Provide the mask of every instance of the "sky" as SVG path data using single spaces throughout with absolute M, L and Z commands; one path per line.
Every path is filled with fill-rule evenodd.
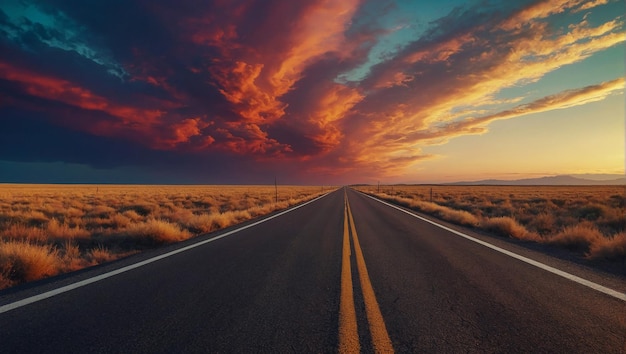
M 46 1 L 4 0 L 0 4 L 0 182 L 51 183 L 272 184 L 276 178 L 280 184 L 431 183 L 488 179 L 513 179 L 565 174 L 625 174 L 625 3 L 621 0 L 412 1 L 400 0 L 178 0 Z

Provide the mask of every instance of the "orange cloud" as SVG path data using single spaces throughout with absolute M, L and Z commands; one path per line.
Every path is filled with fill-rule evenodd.
M 257 125 L 244 122 L 227 122 L 224 127 L 215 128 L 215 144 L 216 148 L 229 152 L 240 154 L 248 154 L 265 155 L 263 156 L 257 156 L 261 159 L 266 158 L 268 159 L 283 155 L 292 151 L 289 146 L 269 137 L 267 133 L 261 130 Z
M 275 95 L 280 96 L 288 92 L 301 77 L 304 70 L 314 60 L 328 53 L 333 53 L 341 57 L 349 54 L 354 48 L 354 44 L 347 41 L 344 33 L 347 26 L 360 4 L 359 0 L 336 1 L 332 0 L 319 1 L 307 8 L 307 10 L 297 22 L 289 41 L 290 45 L 275 70 L 270 75 L 270 81 L 273 87 Z
M 571 8 L 573 8 L 584 2 L 586 0 L 548 0 L 544 1 L 536 2 L 514 13 L 511 17 L 500 24 L 499 28 L 508 31 L 519 29 L 530 24 L 537 20 L 542 19 L 554 14 L 562 13 Z
M 173 149 L 178 148 L 196 150 L 211 148 L 238 153 L 271 154 L 290 152 L 289 146 L 272 139 L 255 124 L 246 121 L 221 123 L 217 125 L 213 122 L 208 123 L 199 118 L 182 118 L 177 114 L 169 113 L 161 109 L 146 109 L 117 104 L 91 91 L 69 81 L 49 76 L 43 75 L 2 62 L 0 62 L 0 78 L 19 83 L 27 94 L 49 100 L 63 103 L 81 110 L 105 113 L 114 120 L 92 119 L 87 115 L 83 115 L 81 120 L 71 116 L 66 122 L 74 128 L 81 129 L 100 136 L 122 137 L 156 149 Z M 212 132 L 205 132 L 211 125 L 215 125 Z M 169 101 L 164 104 L 169 105 Z
M 277 97 L 267 90 L 260 87 L 258 80 L 263 68 L 263 64 L 249 64 L 242 61 L 236 61 L 231 66 L 226 69 L 222 68 L 214 70 L 214 74 L 217 80 L 222 86 L 219 90 L 229 102 L 235 104 L 235 112 L 240 116 L 250 122 L 259 124 L 272 122 L 284 115 L 284 109 L 286 105 L 278 100 Z
M 309 122 L 319 129 L 318 133 L 310 136 L 322 149 L 323 152 L 328 152 L 340 144 L 343 135 L 338 124 L 355 105 L 365 97 L 355 89 L 338 84 L 333 84 L 324 94 L 323 96 L 317 99 L 315 107 L 309 115 Z
M 110 102 L 105 98 L 95 94 L 89 90 L 65 80 L 43 75 L 19 68 L 7 63 L 0 62 L 0 77 L 7 80 L 19 83 L 24 89 L 30 95 L 50 100 L 62 102 L 66 104 L 88 110 L 101 111 L 106 113 L 119 119 L 122 124 L 131 125 L 149 126 L 157 123 L 164 112 L 160 110 L 149 110 L 120 105 Z
M 610 95 L 620 92 L 623 93 L 626 82 L 624 78 L 620 78 L 599 84 L 587 86 L 579 89 L 567 90 L 556 94 L 543 97 L 526 104 L 519 105 L 511 109 L 506 110 L 476 118 L 469 118 L 454 122 L 449 123 L 436 128 L 425 129 L 421 131 L 415 132 L 406 136 L 409 141 L 418 141 L 423 145 L 437 145 L 445 143 L 451 139 L 463 135 L 482 134 L 487 132 L 487 125 L 492 122 L 498 120 L 511 119 L 530 114 L 545 112 L 553 110 L 569 108 L 603 100 Z
M 444 130 L 451 134 L 457 134 L 461 132 L 472 132 L 467 129 L 481 128 L 480 132 L 487 131 L 482 129 L 485 125 L 493 121 L 518 117 L 524 115 L 544 112 L 552 110 L 569 108 L 603 100 L 610 95 L 616 92 L 623 92 L 626 84 L 624 77 L 609 81 L 600 84 L 587 86 L 579 89 L 568 90 L 552 95 L 535 100 L 527 104 L 520 105 L 508 110 L 478 118 L 466 120 L 457 124 L 450 124 Z
M 575 9 L 574 8 L 574 12 L 577 12 L 590 9 L 595 7 L 597 6 L 604 5 L 609 3 L 609 0 L 591 0 L 593 1 L 588 1 L 583 3 L 579 8 Z
M 186 143 L 191 143 L 191 138 L 198 136 L 197 148 L 205 148 L 212 144 L 214 140 L 211 136 L 202 136 L 201 130 L 210 125 L 197 118 L 184 119 L 179 122 L 170 123 L 166 122 L 167 112 L 161 109 L 147 109 L 128 106 L 115 103 L 80 86 L 69 81 L 33 72 L 4 62 L 0 62 L 0 78 L 18 83 L 27 94 L 40 98 L 65 104 L 86 112 L 81 114 L 73 113 L 81 117 L 66 117 L 66 123 L 76 129 L 84 130 L 96 135 L 115 137 L 123 137 L 157 149 L 170 149 Z M 87 112 L 102 112 L 115 120 L 92 119 Z M 38 107 L 29 107 L 34 110 Z
M 294 89 L 296 84 L 303 76 L 306 69 L 321 58 L 327 55 L 341 58 L 346 56 L 359 45 L 346 40 L 344 31 L 361 2 L 357 0 L 344 1 L 318 0 L 305 5 L 289 5 L 293 7 L 302 6 L 302 10 L 293 12 L 297 17 L 290 20 L 291 28 L 281 31 L 280 36 L 265 38 L 263 42 L 248 43 L 236 35 L 236 29 L 231 27 L 224 31 L 212 31 L 205 35 L 196 34 L 192 37 L 195 42 L 216 47 L 223 56 L 209 69 L 216 81 L 220 92 L 233 106 L 232 111 L 248 123 L 238 126 L 253 136 L 259 136 L 258 132 L 263 130 L 262 126 L 271 125 L 284 116 L 287 105 L 282 97 Z M 332 91 L 325 99 L 332 105 L 309 115 L 311 120 L 320 119 L 316 124 L 323 132 L 313 136 L 320 144 L 334 146 L 341 135 L 332 122 L 354 104 L 354 98 L 346 97 L 333 97 Z M 259 146 L 255 143 L 251 144 L 238 143 L 233 146 L 239 151 L 244 146 Z M 279 13 L 277 9 L 270 8 L 270 12 Z M 263 152 L 266 148 L 259 148 L 254 151 Z M 265 22 L 262 26 L 273 26 Z
M 551 1 L 535 5 L 518 12 L 492 27 L 507 30 L 503 32 L 493 31 L 483 25 L 473 27 L 470 31 L 417 50 L 409 48 L 391 61 L 380 65 L 371 84 L 373 89 L 355 108 L 359 112 L 348 118 L 348 122 L 358 122 L 345 131 L 347 142 L 341 146 L 356 167 L 373 170 L 378 166 L 395 166 L 390 173 L 396 173 L 428 156 L 421 156 L 421 147 L 432 144 L 442 144 L 457 135 L 484 133 L 489 122 L 548 110 L 564 108 L 604 99 L 607 94 L 624 87 L 623 79 L 547 97 L 529 104 L 491 114 L 496 107 L 519 102 L 523 97 L 508 101 L 497 99 L 496 95 L 505 88 L 535 82 L 559 68 L 579 62 L 595 53 L 624 42 L 623 21 L 619 17 L 594 27 L 584 20 L 556 33 L 541 19 L 580 5 L 581 1 Z M 514 24 L 525 24 L 523 31 Z M 481 114 L 484 118 L 468 118 Z
M 293 88 L 295 83 L 301 79 L 306 68 L 321 57 L 329 53 L 341 57 L 348 55 L 358 44 L 347 41 L 344 32 L 360 4 L 359 0 L 340 1 L 318 0 L 303 6 L 304 10 L 297 13 L 298 17 L 291 19 L 291 28 L 274 38 L 270 37 L 263 42 L 248 44 L 236 36 L 236 30 L 231 24 L 226 32 L 222 30 L 215 30 L 207 35 L 193 34 L 194 41 L 217 47 L 226 58 L 214 63 L 222 93 L 233 103 L 242 103 L 241 97 L 251 98 L 257 95 L 264 97 L 252 101 L 251 108 L 258 104 L 257 115 L 261 115 L 267 107 L 264 103 L 269 95 L 274 102 Z M 209 36 L 209 40 L 197 40 Z
M 17 64 L 0 63 L 0 78 L 19 88 L 20 93 L 8 98 L 15 101 L 27 96 L 39 97 L 28 104 L 50 101 L 56 103 L 43 107 L 65 111 L 60 123 L 96 134 L 128 139 L 156 149 L 196 151 L 201 150 L 252 156 L 254 160 L 275 158 L 324 165 L 313 168 L 321 173 L 357 171 L 362 175 L 401 174 L 404 169 L 431 157 L 422 153 L 423 146 L 445 142 L 459 135 L 484 133 L 492 121 L 597 101 L 619 90 L 620 80 L 549 96 L 521 105 L 530 97 L 501 98 L 503 90 L 533 84 L 561 67 L 571 65 L 625 41 L 623 15 L 617 14 L 613 20 L 598 24 L 588 15 L 569 16 L 579 22 L 555 29 L 567 15 L 605 4 L 608 0 L 555 0 L 537 1 L 509 14 L 490 9 L 465 7 L 431 23 L 423 36 L 395 48 L 387 48 L 379 63 L 371 67 L 369 50 L 383 38 L 376 33 L 395 29 L 384 29 L 370 8 L 360 0 L 245 1 L 211 1 L 200 7 L 192 1 L 175 7 L 159 2 L 138 6 L 157 15 L 144 23 L 165 42 L 146 44 L 111 40 L 106 43 L 122 43 L 112 53 L 131 62 L 122 64 L 132 80 L 121 83 L 122 90 L 107 97 L 101 92 L 112 92 L 113 83 L 104 82 L 101 90 L 49 74 L 39 74 L 40 69 L 26 69 Z M 347 82 L 352 73 L 364 71 L 365 80 Z M 554 14 L 561 14 L 557 22 L 551 21 Z M 133 91 L 132 100 L 122 95 Z M 100 78 L 96 77 L 84 80 L 93 83 Z
M 168 129 L 170 136 L 159 140 L 158 145 L 164 148 L 172 148 L 179 144 L 189 142 L 192 137 L 198 136 L 202 135 L 201 129 L 207 128 L 210 124 L 202 121 L 200 118 L 189 118 L 173 124 Z M 211 144 L 216 140 L 210 136 L 206 136 L 201 147 L 205 147 Z
M 434 43 L 430 46 L 419 50 L 418 51 L 408 55 L 404 60 L 410 64 L 422 61 L 430 62 L 447 61 L 450 57 L 452 55 L 460 51 L 463 46 L 470 44 L 475 40 L 470 32 L 461 36 L 452 38 L 446 41 Z

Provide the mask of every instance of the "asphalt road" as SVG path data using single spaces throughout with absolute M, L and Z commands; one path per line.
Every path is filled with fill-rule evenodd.
M 423 221 L 356 192 L 341 189 L 311 203 L 261 223 L 249 222 L 247 228 L 233 233 L 236 227 L 103 266 L 0 293 L 0 353 L 170 352 L 292 352 L 296 353 L 349 351 L 444 352 L 505 352 L 626 353 L 626 302 L 514 258 Z M 116 270 L 127 271 L 20 307 L 11 304 L 36 295 Z M 198 242 L 206 243 L 169 256 L 170 252 Z M 611 280 L 623 296 L 626 280 Z M 133 269 L 124 268 L 139 262 L 146 263 Z

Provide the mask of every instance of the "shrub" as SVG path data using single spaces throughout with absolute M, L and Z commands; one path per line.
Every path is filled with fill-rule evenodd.
M 598 219 L 607 213 L 607 209 L 605 206 L 597 204 L 588 204 L 590 205 L 585 205 L 577 209 L 574 214 L 581 219 L 593 221 Z
M 63 213 L 63 215 L 67 218 L 79 218 L 84 216 L 85 214 L 85 212 L 83 210 L 75 208 L 76 207 L 70 207 L 66 209 L 65 209 Z
M 215 214 L 201 214 L 197 215 L 194 215 L 186 221 L 186 226 L 193 231 L 201 233 L 205 232 L 209 232 L 215 229 L 213 222 L 215 218 Z
M 99 191 L 92 186 L 0 185 L 0 244 L 20 244 L 23 249 L 44 251 L 49 256 L 40 258 L 51 260 L 56 265 L 44 273 L 54 274 L 73 270 L 135 253 L 140 250 L 166 243 L 187 239 L 194 234 L 212 231 L 312 198 L 320 194 L 319 188 L 303 187 L 282 187 L 279 193 L 279 203 L 274 203 L 275 187 L 203 186 L 101 186 Z M 10 260 L 5 251 L 1 257 L 0 268 L 0 288 L 11 286 L 24 281 L 23 276 L 34 273 L 28 265 L 36 262 L 24 261 L 13 252 Z M 34 279 L 40 275 L 32 275 L 27 279 Z M 239 207 L 250 209 L 238 211 Z
M 464 210 L 457 210 L 434 203 L 415 200 L 411 198 L 407 198 L 394 196 L 382 193 L 377 195 L 378 196 L 393 203 L 436 216 L 442 219 L 463 225 L 472 226 L 477 226 L 479 223 L 479 219 L 471 213 Z
M 547 240 L 548 243 L 563 246 L 570 249 L 577 250 L 588 250 L 593 243 L 601 241 L 604 237 L 595 227 L 594 227 L 584 223 L 572 226 L 566 228 L 562 231 Z
M 611 258 L 623 257 L 622 235 L 626 227 L 626 216 L 624 209 L 626 198 L 623 194 L 624 186 L 552 186 L 532 188 L 509 186 L 395 186 L 384 189 L 380 194 L 375 187 L 356 187 L 360 190 L 396 204 L 434 215 L 442 219 L 460 224 L 473 225 L 472 217 L 480 220 L 479 227 L 500 235 L 556 245 L 579 251 L 588 251 L 588 258 L 598 257 Z M 434 203 L 426 202 L 433 189 L 438 189 L 432 195 Z M 468 211 L 471 216 L 454 213 L 460 211 Z M 616 235 L 611 238 L 605 235 Z
M 596 221 L 596 223 L 601 231 L 602 231 L 606 234 L 611 234 L 623 231 L 626 229 L 626 211 L 623 209 L 609 209 L 604 212 L 603 216 Z
M 615 235 L 611 238 L 604 238 L 597 241 L 591 244 L 589 251 L 586 258 L 593 259 L 620 259 L 618 258 L 626 259 L 626 232 L 622 232 Z
M 161 218 L 168 221 L 173 223 L 177 223 L 181 225 L 185 225 L 189 223 L 195 216 L 192 211 L 187 209 L 177 208 L 175 210 L 171 210 L 161 214 Z
M 89 231 L 82 229 L 78 227 L 69 227 L 66 223 L 61 224 L 57 219 L 52 219 L 48 224 L 46 229 L 48 236 L 59 239 L 85 238 L 90 235 Z
M 63 245 L 60 251 L 61 260 L 63 265 L 61 270 L 64 272 L 77 270 L 82 268 L 88 264 L 82 259 L 80 250 L 78 245 L 77 245 L 70 240 L 67 240 Z
M 480 226 L 485 230 L 493 232 L 502 236 L 510 237 L 525 240 L 537 240 L 538 236 L 535 234 L 529 232 L 525 227 L 521 225 L 514 219 L 510 217 L 502 217 L 486 218 L 481 221 Z
M 158 243 L 167 243 L 181 241 L 189 238 L 192 235 L 186 230 L 181 230 L 180 226 L 163 220 L 153 219 L 149 219 L 148 221 L 134 224 L 127 228 L 124 232 L 127 236 L 134 238 L 139 238 Z
M 37 227 L 27 226 L 20 224 L 13 224 L 8 228 L 0 233 L 3 239 L 16 240 L 23 240 L 33 242 L 43 242 L 47 240 L 47 236 L 43 230 Z
M 79 258 L 81 254 L 78 245 L 77 245 L 70 240 L 68 240 L 63 244 L 63 248 L 62 252 L 63 258 L 68 260 L 76 258 Z
M 111 214 L 115 213 L 116 211 L 115 209 L 109 206 L 105 205 L 96 205 L 88 211 L 88 215 L 92 217 L 108 218 Z
M 28 223 L 31 225 L 36 226 L 41 225 L 45 223 L 49 220 L 47 216 L 43 213 L 39 211 L 32 211 L 30 212 L 25 214 L 24 217 L 28 219 Z
M 102 246 L 100 246 L 90 250 L 90 251 L 87 257 L 88 260 L 93 264 L 98 264 L 110 261 L 115 259 L 117 257 L 109 251 L 109 250 Z
M 275 210 L 275 208 L 273 204 L 269 203 L 268 204 L 264 204 L 250 208 L 248 211 L 252 218 L 253 217 L 258 217 L 256 216 L 267 214 Z
M 2 278 L 11 282 L 18 283 L 25 281 L 30 281 L 57 274 L 59 270 L 60 262 L 58 255 L 58 251 L 51 245 L 39 245 L 21 241 L 8 241 L 0 243 L 0 273 Z
M 122 215 L 130 219 L 131 221 L 136 222 L 142 219 L 143 218 L 137 211 L 133 210 L 127 210 L 123 212 Z
M 611 195 L 609 199 L 610 201 L 610 205 L 614 208 L 622 208 L 626 207 L 626 196 L 617 194 L 615 195 Z
M 223 212 L 225 213 L 215 214 L 213 216 L 212 225 L 214 229 L 218 229 L 222 228 L 227 227 L 235 223 L 235 216 L 234 212 Z
M 109 219 L 111 226 L 114 228 L 120 229 L 126 227 L 132 223 L 131 219 L 128 217 L 122 214 L 113 214 Z
M 472 214 L 466 211 L 462 210 L 455 210 L 448 208 L 442 208 L 437 210 L 436 214 L 441 218 L 445 220 L 453 222 L 458 224 L 470 226 L 477 226 L 479 223 L 479 219 Z
M 541 234 L 549 234 L 554 232 L 555 218 L 553 214 L 547 213 L 542 213 L 530 219 L 527 226 Z
M 444 220 L 453 222 L 458 224 L 470 226 L 477 226 L 479 222 L 478 218 L 472 214 L 466 211 L 462 210 L 457 210 L 439 205 L 434 203 L 415 201 L 417 202 L 410 203 L 411 207 L 416 209 L 422 211 L 432 214 Z
M 133 211 L 137 214 L 142 216 L 146 216 L 148 215 L 152 212 L 158 207 L 153 204 L 146 203 L 144 204 L 135 204 L 127 206 L 122 209 L 125 213 L 129 211 Z

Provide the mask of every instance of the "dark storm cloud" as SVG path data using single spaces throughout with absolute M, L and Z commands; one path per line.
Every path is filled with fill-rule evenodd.
M 427 30 L 385 54 L 363 79 L 349 82 L 344 75 L 368 62 L 371 49 L 398 29 L 379 19 L 397 10 L 393 1 L 270 0 L 212 1 L 114 1 L 102 2 L 61 0 L 35 1 L 6 0 L 0 11 L 0 123 L 3 127 L 0 160 L 32 162 L 61 161 L 105 168 L 137 166 L 187 175 L 247 178 L 277 170 L 284 171 L 297 180 L 305 180 L 307 174 L 341 174 L 356 171 L 366 175 L 396 173 L 428 157 L 419 148 L 433 140 L 485 131 L 483 126 L 472 125 L 468 118 L 512 116 L 481 113 L 485 106 L 497 106 L 505 102 L 495 96 L 505 87 L 538 79 L 551 71 L 624 40 L 617 37 L 624 24 L 618 19 L 599 26 L 588 24 L 582 14 L 566 28 L 551 28 L 545 19 L 558 11 L 574 13 L 587 6 L 580 1 L 520 2 L 482 2 L 474 6 L 457 7 L 445 16 L 425 25 Z

